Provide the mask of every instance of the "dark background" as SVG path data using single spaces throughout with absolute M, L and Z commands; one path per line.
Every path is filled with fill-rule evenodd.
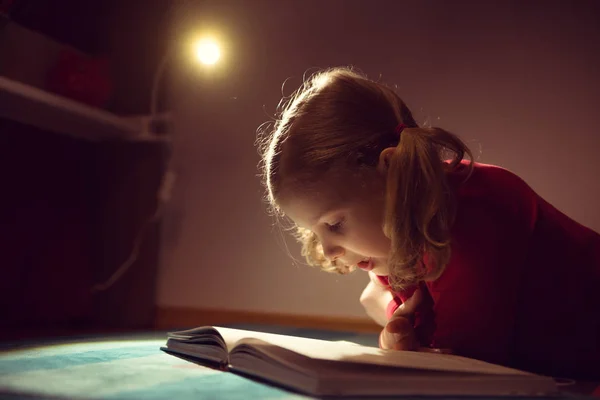
M 0 281 L 0 330 L 3 336 L 42 335 L 87 330 L 152 328 L 159 247 L 159 225 L 152 225 L 146 234 L 140 254 L 130 271 L 106 292 L 92 295 L 89 291 L 93 284 L 103 281 L 129 256 L 133 241 L 155 206 L 155 195 L 164 166 L 164 146 L 152 143 L 105 142 L 94 143 L 39 129 L 6 119 L 0 119 L 0 180 L 2 184 L 0 199 L 0 263 L 2 274 Z M 166 50 L 169 30 L 169 1 L 14 0 L 10 6 L 6 0 L 1 3 L 9 12 L 1 18 L 0 75 L 47 90 L 46 75 L 57 61 L 59 50 L 69 47 L 91 59 L 102 58 L 109 61 L 109 77 L 113 87 L 110 98 L 102 107 L 117 114 L 147 114 L 153 75 L 160 59 Z

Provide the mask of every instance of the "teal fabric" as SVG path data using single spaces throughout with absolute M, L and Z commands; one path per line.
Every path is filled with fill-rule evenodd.
M 158 349 L 165 344 L 166 332 L 136 335 L 78 338 L 30 343 L 3 343 L 0 347 L 0 399 L 83 399 L 121 399 L 184 400 L 225 399 L 240 400 L 255 399 L 278 400 L 300 400 L 308 397 L 235 375 L 206 368 L 164 353 Z M 344 340 L 371 346 L 377 346 L 377 335 L 368 335 L 252 325 L 239 325 L 230 327 L 330 340 Z
M 194 364 L 169 355 L 158 349 L 165 343 L 166 331 L 144 335 L 96 338 L 81 338 L 69 340 L 32 343 L 5 343 L 0 354 L 0 398 L 14 399 L 18 398 L 97 399 L 158 399 L 180 400 L 193 399 L 266 399 L 287 400 L 306 399 L 307 397 L 228 373 L 224 373 Z M 363 335 L 251 325 L 239 325 L 231 327 L 292 335 L 335 340 L 347 340 L 369 345 L 377 345 L 376 335 Z

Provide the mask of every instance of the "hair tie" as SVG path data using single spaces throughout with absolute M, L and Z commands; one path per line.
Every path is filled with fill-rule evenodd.
M 399 123 L 395 128 L 394 130 L 397 135 L 400 136 L 402 132 L 407 126 L 402 123 Z

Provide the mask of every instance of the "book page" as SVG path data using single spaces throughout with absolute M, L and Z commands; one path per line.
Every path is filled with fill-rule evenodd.
M 276 334 L 262 332 L 241 330 L 229 328 L 217 327 L 213 328 L 220 333 L 226 344 L 229 352 L 241 341 L 248 338 L 257 339 L 267 343 L 272 344 L 295 351 L 287 346 L 298 347 L 298 349 L 309 348 L 312 346 L 326 346 L 335 343 L 345 343 L 346 346 L 358 346 L 360 345 L 348 342 L 337 342 L 299 337 Z
M 229 352 L 227 348 L 224 340 L 219 332 L 215 328 L 206 326 L 188 330 L 173 332 L 169 332 L 166 347 L 169 350 L 189 355 L 194 357 L 222 363 L 227 362 Z
M 525 372 L 476 360 L 453 355 L 419 352 L 385 350 L 344 342 L 337 342 L 249 331 L 217 327 L 216 329 L 221 333 L 230 352 L 237 344 L 244 343 L 258 345 L 263 353 L 269 354 L 269 346 L 275 345 L 314 359 L 360 363 L 424 370 L 503 375 L 532 375 Z M 272 356 L 277 356 L 275 351 Z M 259 343 L 252 339 L 258 339 Z

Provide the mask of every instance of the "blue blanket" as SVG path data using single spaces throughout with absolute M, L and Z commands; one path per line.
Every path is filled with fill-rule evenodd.
M 302 399 L 306 397 L 229 373 L 224 373 L 194 364 L 169 355 L 158 349 L 165 344 L 166 332 L 152 334 L 116 337 L 86 338 L 31 344 L 16 343 L 5 345 L 0 357 L 0 393 L 3 398 L 48 398 L 113 399 L 168 399 L 172 400 L 199 399 L 274 399 L 281 400 Z M 260 330 L 291 335 L 337 340 L 347 340 L 369 345 L 376 345 L 376 337 L 372 335 L 359 335 L 320 331 L 310 331 L 281 328 L 262 329 L 252 326 L 236 326 L 236 328 Z
M 199 400 L 204 399 L 265 399 L 286 400 L 307 399 L 307 397 L 238 376 L 200 366 L 166 354 L 159 349 L 166 342 L 166 331 L 139 335 L 92 337 L 31 343 L 4 343 L 0 355 L 0 398 L 13 399 L 135 399 Z M 377 347 L 377 336 L 373 334 L 362 335 L 358 334 L 245 325 L 231 327 L 329 340 L 344 340 Z

